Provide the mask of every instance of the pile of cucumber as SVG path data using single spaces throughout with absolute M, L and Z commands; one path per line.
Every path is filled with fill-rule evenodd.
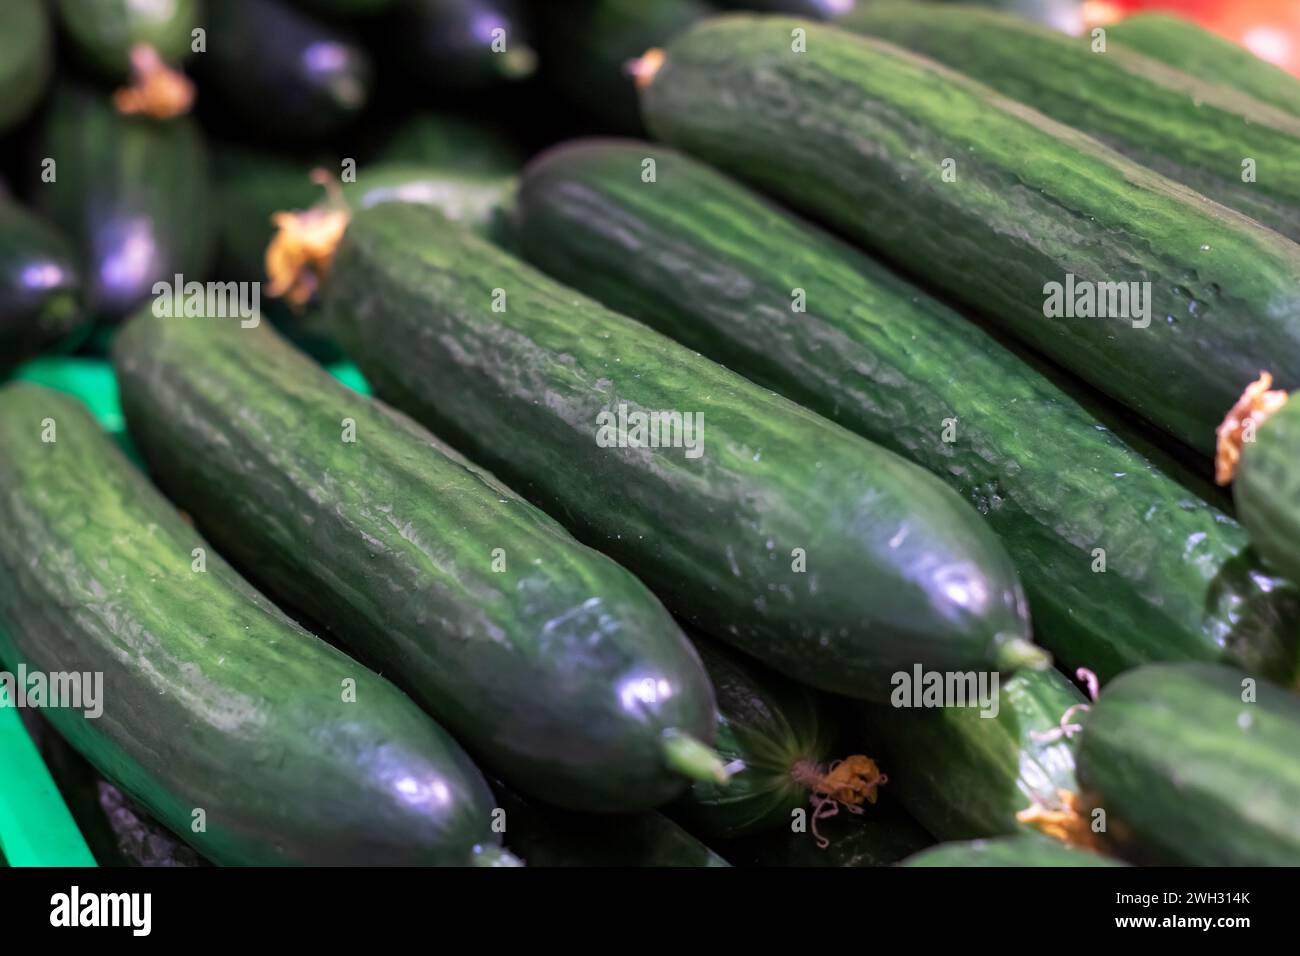
M 1140 17 L 1083 37 L 983 4 L 510 0 L 6 0 L 0 17 L 0 675 L 80 675 L 101 686 L 101 703 L 34 698 L 36 743 L 84 841 L 102 865 L 958 866 L 1300 865 L 1300 408 L 1286 399 L 1300 372 L 1300 81 L 1173 17 Z M 0 778 L 0 853 L 37 828 L 19 783 Z

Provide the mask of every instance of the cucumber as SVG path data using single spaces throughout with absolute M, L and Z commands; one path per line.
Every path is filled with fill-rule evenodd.
M 1034 822 L 1017 817 L 1032 806 L 1066 813 L 1061 824 L 1072 829 L 1064 835 L 1074 842 L 1091 841 L 1089 820 L 1068 814 L 1070 809 L 1080 810 L 1074 755 L 1078 735 L 1058 734 L 1063 716 L 1085 698 L 1055 669 L 1038 672 L 1025 672 L 1000 682 L 996 717 L 982 717 L 980 706 L 928 706 L 860 705 L 857 711 L 861 737 L 888 777 L 888 790 L 919 823 L 942 841 L 1038 831 Z
M 455 743 L 391 685 L 299 627 L 234 572 L 121 455 L 78 401 L 38 386 L 18 382 L 0 389 L 0 519 L 0 660 L 12 670 L 102 672 L 102 716 L 87 719 L 82 709 L 50 708 L 45 714 L 59 732 L 103 774 L 208 858 L 220 864 L 462 864 L 503 860 L 491 829 L 492 797 L 487 785 Z M 201 548 L 207 571 L 195 570 Z M 343 702 L 351 686 L 356 703 Z
M 376 164 L 412 164 L 429 167 L 467 170 L 483 174 L 509 174 L 519 166 L 519 156 L 515 145 L 496 128 L 444 113 L 420 113 L 406 120 L 391 133 L 375 159 Z
M 946 7 L 955 3 L 995 9 L 1044 24 L 1065 33 L 1078 34 L 1083 32 L 1087 23 L 1084 9 L 1086 0 L 934 0 Z M 944 17 L 946 10 L 941 8 L 933 13 L 936 18 Z M 852 15 L 854 11 L 850 10 L 848 16 Z M 859 8 L 855 3 L 854 10 Z
M 87 316 L 81 305 L 81 280 L 71 246 L 57 231 L 12 201 L 0 197 L 0 377 L 23 360 L 66 342 L 84 327 Z
M 1106 28 L 1108 40 L 1209 82 L 1229 87 L 1300 118 L 1300 79 L 1229 40 L 1217 35 L 1182 17 L 1153 12 L 1130 16 Z
M 716 842 L 715 847 L 736 866 L 767 867 L 870 867 L 891 865 L 933 844 L 935 840 L 909 816 L 886 797 L 859 815 L 842 813 L 819 822 L 820 831 L 829 844 L 822 848 L 807 830 L 794 831 L 789 825 L 729 841 Z
M 840 26 L 870 34 L 936 60 L 1097 139 L 1146 166 L 1295 239 L 1300 239 L 1300 181 L 1290 171 L 1300 167 L 1300 118 L 1285 113 L 1223 85 L 1197 78 L 1117 45 L 1095 53 L 1091 37 L 1077 38 L 995 11 L 972 8 L 953 9 L 940 16 L 914 3 L 876 3 L 838 22 Z M 1248 155 L 1259 165 L 1256 181 L 1243 182 L 1242 161 Z
M 633 133 L 642 131 L 635 88 L 627 73 L 627 64 L 651 47 L 660 45 L 686 26 L 708 15 L 712 8 L 701 0 L 658 0 L 654 4 L 638 0 L 549 0 L 538 5 L 537 15 L 543 77 L 550 87 L 591 116 L 605 130 Z
M 118 334 L 113 354 L 129 428 L 162 486 L 275 596 L 319 620 L 338 638 L 389 674 L 499 775 L 527 794 L 570 809 L 615 812 L 650 809 L 681 794 L 688 782 L 677 761 L 713 737 L 714 696 L 697 656 L 664 608 L 630 573 L 574 540 L 552 521 L 409 420 L 337 382 L 264 325 L 249 329 L 222 319 L 160 319 L 145 311 Z M 704 752 L 698 773 L 722 772 L 716 756 Z M 344 435 L 350 421 L 356 442 Z
M 173 283 L 180 273 L 186 282 L 206 279 L 214 251 L 214 231 L 206 147 L 201 132 L 189 116 L 163 122 L 119 115 L 104 97 L 86 89 L 69 87 L 58 90 L 44 132 L 43 155 L 55 161 L 56 180 L 35 185 L 33 195 L 37 206 L 75 243 L 81 257 L 88 307 L 97 317 L 114 322 L 154 295 L 156 282 Z
M 858 0 L 714 0 L 718 5 L 724 7 L 757 11 L 788 14 L 819 19 L 830 19 L 845 14 L 856 7 Z
M 1228 382 L 1247 381 L 1268 361 L 1285 381 L 1300 379 L 1300 247 L 1097 144 L 1090 139 L 945 68 L 877 40 L 795 20 L 733 16 L 700 23 L 669 43 L 657 73 L 643 65 L 641 100 L 647 125 L 655 136 L 750 180 L 891 258 L 1190 445 L 1208 454 L 1219 418 L 1235 397 Z M 1134 329 L 1132 319 L 1046 318 L 1048 282 L 1066 286 L 1070 274 L 1085 282 L 1150 282 L 1150 326 Z M 806 29 L 806 53 L 792 52 L 794 29 Z M 955 159 L 956 182 L 944 182 L 943 160 Z
M 355 181 L 343 184 L 342 193 L 350 209 L 356 211 L 391 202 L 411 203 L 433 207 L 449 220 L 484 234 L 490 234 L 497 214 L 513 187 L 513 178 L 507 175 L 489 174 L 423 165 L 394 163 L 363 167 L 357 173 Z
M 135 44 L 148 44 L 156 50 L 163 60 L 173 64 L 182 61 L 191 53 L 192 31 L 201 26 L 199 0 L 167 0 L 163 2 L 139 2 L 135 0 L 57 0 L 56 6 L 62 30 L 79 56 L 96 72 L 110 79 L 121 80 L 129 75 L 131 64 L 130 51 Z M 217 0 L 208 7 L 234 6 L 238 4 Z
M 536 70 L 537 61 L 521 6 L 514 0 L 400 0 L 390 16 L 383 18 L 381 40 L 385 61 L 392 59 L 404 73 L 407 82 L 419 89 L 438 92 L 475 90 L 528 79 Z
M 1078 755 L 1080 779 L 1107 816 L 1107 835 L 1121 855 L 1139 862 L 1213 866 L 1300 865 L 1300 759 L 1296 759 L 1300 730 L 1300 700 L 1280 687 L 1224 666 L 1200 664 L 1153 664 L 1131 671 L 1109 685 L 1086 718 Z
M 1123 862 L 1092 852 L 1069 847 L 1053 841 L 1037 837 L 1014 836 L 960 843 L 947 843 L 921 852 L 903 861 L 900 865 L 910 867 L 1104 867 L 1124 866 Z
M 1272 377 L 1265 374 L 1260 380 L 1248 387 L 1243 397 L 1229 414 L 1220 432 L 1219 480 L 1223 485 L 1232 480 L 1233 499 L 1239 515 L 1259 553 L 1291 581 L 1300 581 L 1300 493 L 1295 480 L 1295 465 L 1300 447 L 1300 403 L 1289 402 L 1285 392 L 1268 390 Z
M 835 721 L 813 693 L 699 635 L 691 635 L 717 695 L 717 752 L 734 771 L 724 787 L 712 781 L 696 781 L 670 812 L 690 830 L 707 838 L 732 838 L 788 824 L 795 809 L 809 807 L 810 789 L 827 771 L 837 739 Z M 875 803 L 874 785 L 869 799 Z
M 1163 474 L 1160 463 L 1128 443 L 1089 408 L 971 322 L 852 248 L 777 208 L 722 174 L 665 147 L 627 141 L 592 140 L 554 148 L 526 167 L 512 212 L 512 232 L 521 253 L 553 276 L 934 472 L 979 509 L 1010 551 L 1028 593 L 1039 638 L 1065 666 L 1090 668 L 1104 680 L 1138 664 L 1159 659 L 1233 660 L 1284 681 L 1300 673 L 1294 621 L 1300 614 L 1298 593 L 1261 569 L 1240 526 Z M 656 182 L 641 182 L 642 161 L 656 163 Z M 805 311 L 796 311 L 791 290 L 803 289 Z M 1105 573 L 1097 573 L 1097 547 L 1105 552 Z
M 510 849 L 532 867 L 727 867 L 728 862 L 662 814 L 652 811 L 614 815 L 585 814 L 542 807 L 528 802 L 503 786 L 497 786 L 498 804 L 505 811 L 505 837 Z
M 53 57 L 52 34 L 44 0 L 8 0 L 0 6 L 0 134 L 24 120 L 42 96 L 52 71 Z
M 274 138 L 298 145 L 305 140 L 318 140 L 339 132 L 358 119 L 371 99 L 374 69 L 368 52 L 341 29 L 317 20 L 283 0 L 246 0 L 219 2 L 207 4 L 208 51 L 196 60 L 196 69 L 206 98 L 209 94 L 225 112 L 224 123 L 245 136 L 250 128 L 263 139 Z
M 332 329 L 380 396 L 409 412 L 644 579 L 682 617 L 804 683 L 853 696 L 888 698 L 890 675 L 920 659 L 937 668 L 1042 666 L 1046 655 L 1028 641 L 1023 597 L 1005 553 L 975 513 L 940 482 L 899 458 L 545 277 L 541 273 L 425 208 L 390 203 L 357 213 L 343 236 L 321 299 Z M 633 413 L 679 412 L 682 426 L 666 436 L 673 447 L 653 448 Z M 687 421 L 707 426 L 688 434 Z

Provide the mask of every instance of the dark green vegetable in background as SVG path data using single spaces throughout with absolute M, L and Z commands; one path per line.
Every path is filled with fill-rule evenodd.
M 54 708 L 45 712 L 60 734 L 101 772 L 209 858 L 221 864 L 486 863 L 502 859 L 490 828 L 491 793 L 458 745 L 390 684 L 302 629 L 237 575 L 123 456 L 78 401 L 38 386 L 18 382 L 0 389 L 0 523 L 0 660 L 10 669 L 99 672 L 102 676 L 102 716 L 88 720 L 80 710 Z M 196 829 L 195 809 L 202 809 L 205 829 Z
M 1106 811 L 1108 844 L 1133 861 L 1178 865 L 1223 866 L 1300 866 L 1300 699 L 1282 688 L 1227 667 L 1199 664 L 1158 664 L 1135 669 L 1109 684 L 1087 716 L 1078 754 L 1079 775 L 1094 805 Z
M 1223 484 L 1232 479 L 1234 503 L 1254 545 L 1267 561 L 1292 581 L 1300 581 L 1300 491 L 1297 487 L 1296 468 L 1300 458 L 1300 402 L 1287 401 L 1283 392 L 1271 392 L 1263 396 L 1281 404 L 1280 408 L 1261 414 L 1257 411 L 1252 414 L 1253 434 L 1239 445 L 1240 461 L 1236 464 L 1235 477 L 1222 471 L 1219 476 Z M 1248 387 L 1248 394 L 1268 387 L 1263 381 Z
M 167 0 L 163 2 L 141 2 L 137 0 L 53 0 L 51 6 L 57 9 L 61 27 L 80 57 L 96 72 L 111 80 L 124 81 L 130 72 L 130 52 L 133 45 L 143 43 L 152 46 L 166 62 L 175 65 L 191 54 L 194 29 L 205 25 L 202 15 L 205 9 L 199 0 Z M 216 0 L 207 4 L 207 8 L 237 6 L 245 0 Z
M 890 675 L 921 658 L 941 669 L 1043 665 L 1046 655 L 1028 642 L 1023 598 L 1006 554 L 975 513 L 931 475 L 559 284 L 425 208 L 390 203 L 354 215 L 337 252 L 323 298 L 331 328 L 380 396 L 411 413 L 641 577 L 682 617 L 799 680 L 853 696 L 887 698 Z M 619 405 L 630 411 L 703 415 L 693 458 L 681 430 L 673 439 L 682 447 L 637 448 L 618 436 Z
M 483 174 L 514 172 L 521 159 L 517 147 L 507 136 L 495 127 L 441 113 L 419 113 L 400 124 L 389 134 L 375 159 L 377 163 L 408 163 L 437 167 L 470 170 Z
M 318 139 L 341 131 L 359 118 L 372 97 L 373 69 L 369 53 L 340 28 L 317 20 L 283 0 L 246 0 L 222 2 L 209 3 L 207 18 L 207 52 L 196 58 L 195 67 L 205 108 L 214 100 L 225 113 L 225 123 L 235 133 L 247 136 L 250 129 L 264 139 L 279 139 L 298 145 L 301 140 Z
M 399 0 L 391 14 L 383 18 L 379 44 L 386 55 L 398 64 L 411 88 L 420 92 L 439 92 L 482 88 L 526 79 L 536 71 L 537 55 L 531 44 L 527 22 L 517 0 Z
M 963 843 L 948 843 L 925 850 L 903 861 L 900 865 L 908 867 L 1112 867 L 1125 865 L 1120 861 L 1088 851 L 1072 848 L 1041 837 L 1025 836 L 1014 836 L 987 840 L 979 840 Z
M 1300 118 L 1284 113 L 1213 80 L 1204 81 L 1115 44 L 1095 53 L 1091 37 L 1076 38 L 994 11 L 969 8 L 946 10 L 941 15 L 912 2 L 874 3 L 836 25 L 882 38 L 940 62 L 1103 142 L 1137 162 L 1236 210 L 1293 239 L 1300 239 L 1300 178 L 1292 174 L 1300 165 Z M 1255 178 L 1243 182 L 1243 157 L 1250 157 L 1258 165 Z
M 889 865 L 934 844 L 934 839 L 893 801 L 886 794 L 877 804 L 864 807 L 862 814 L 853 814 L 841 809 L 838 815 L 818 821 L 818 831 L 828 842 L 828 846 L 821 847 L 806 824 L 798 831 L 792 829 L 793 818 L 784 826 L 734 840 L 716 842 L 716 848 L 736 866 L 773 867 L 868 867 Z
M 858 0 L 715 0 L 719 6 L 772 13 L 783 13 L 820 19 L 830 19 L 853 10 L 858 5 Z
M 1097 413 L 983 330 L 884 267 L 694 159 L 652 143 L 585 139 L 550 150 L 527 166 L 514 204 L 512 233 L 523 254 L 556 278 L 931 470 L 978 508 L 1009 549 L 1028 593 L 1038 639 L 1065 665 L 1092 669 L 1104 680 L 1134 665 L 1160 659 L 1234 660 L 1284 682 L 1300 676 L 1299 594 L 1260 567 L 1240 526 L 1172 480 L 1166 464 L 1127 444 Z M 641 181 L 642 162 L 649 157 L 656 163 L 656 182 Z M 794 290 L 803 292 L 802 312 L 795 309 Z
M 79 249 L 88 308 L 98 317 L 114 321 L 153 296 L 157 281 L 174 282 L 178 273 L 188 282 L 207 279 L 214 249 L 214 230 L 206 146 L 198 126 L 188 116 L 162 121 L 118 115 L 105 94 L 75 86 L 58 89 L 44 129 L 41 156 L 54 160 L 55 181 L 36 181 L 32 187 L 32 200 Z
M 8 0 L 0 5 L 0 134 L 16 125 L 30 113 L 46 88 L 52 70 L 53 42 L 44 0 Z
M 84 326 L 87 317 L 81 302 L 81 282 L 72 247 L 55 229 L 6 197 L 0 196 L 0 376 L 26 358 L 70 342 L 70 336 Z
M 682 793 L 691 777 L 721 771 L 721 763 L 697 741 L 713 739 L 713 693 L 697 656 L 664 608 L 629 572 L 571 538 L 555 523 L 405 417 L 345 387 L 265 327 L 246 328 L 223 318 L 160 319 L 143 312 L 119 334 L 113 352 L 127 419 L 153 473 L 225 551 L 250 568 L 269 592 L 304 611 L 406 688 L 502 777 L 526 793 L 572 809 L 613 812 L 650 809 Z
M 1300 378 L 1300 246 L 1098 145 L 1083 135 L 1009 101 L 960 75 L 879 41 L 792 19 L 731 16 L 695 26 L 666 47 L 666 60 L 640 94 L 647 125 L 658 137 L 749 179 L 902 265 L 1197 449 L 1209 452 L 1219 420 L 1242 383 L 1270 364 L 1284 385 Z M 1134 328 L 1132 319 L 1047 317 L 1048 283 L 1066 284 L 1068 275 L 1089 283 L 1150 281 L 1149 326 Z M 792 52 L 791 29 L 806 27 L 806 53 Z M 955 181 L 944 181 L 944 160 L 954 159 Z

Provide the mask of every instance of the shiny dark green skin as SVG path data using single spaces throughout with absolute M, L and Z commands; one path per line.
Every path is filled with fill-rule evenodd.
M 380 396 L 406 410 L 646 581 L 681 617 L 805 683 L 858 697 L 888 696 L 889 675 L 919 658 L 938 668 L 991 666 L 1027 635 L 1024 603 L 1008 558 L 974 511 L 922 470 L 573 291 L 422 207 L 388 203 L 356 214 L 338 249 L 322 301 L 339 340 Z M 691 459 L 679 448 L 599 447 L 597 415 L 621 404 L 636 409 L 703 414 L 703 455 Z M 506 291 L 506 311 L 493 311 L 494 288 Z M 805 549 L 805 571 L 796 570 L 796 548 Z
M 44 0 L 8 0 L 0 6 L 0 134 L 24 120 L 36 104 L 45 88 L 52 70 L 53 56 L 52 34 Z
M 57 181 L 33 186 L 33 202 L 75 243 L 82 263 L 88 306 L 97 317 L 115 321 L 154 295 L 154 284 L 181 274 L 187 282 L 206 279 L 215 248 L 207 152 L 201 131 L 189 116 L 162 122 L 117 114 L 105 93 L 67 86 L 57 91 L 46 126 L 41 154 L 56 161 Z
M 553 149 L 531 163 L 522 178 L 512 215 L 512 231 L 521 253 L 553 276 L 936 473 L 979 509 L 1010 551 L 1029 595 L 1036 632 L 1061 663 L 1087 667 L 1106 679 L 1142 662 L 1165 659 L 1234 660 L 1284 681 L 1300 673 L 1300 596 L 1261 568 L 1240 526 L 1167 476 L 1160 466 L 1103 424 L 1090 409 L 973 323 L 877 263 L 703 164 L 665 147 L 631 141 L 590 139 Z M 656 161 L 657 182 L 641 183 L 641 162 L 649 156 Z M 791 290 L 806 293 L 806 312 L 792 311 Z M 1106 573 L 1094 573 L 1096 547 L 1106 550 Z M 956 418 L 954 441 L 945 443 L 943 422 Z
M 1300 247 L 1245 218 L 952 71 L 875 39 L 788 19 L 730 16 L 700 23 L 667 45 L 665 63 L 641 95 L 644 116 L 654 136 L 748 179 L 900 264 L 1193 447 L 1209 453 L 1220 418 L 1260 368 L 1271 367 L 1284 387 L 1300 380 Z M 1134 329 L 1128 319 L 1046 319 L 1044 285 L 1065 280 L 1067 272 L 1084 281 L 1151 281 L 1151 326 Z M 807 53 L 791 52 L 791 29 L 807 29 Z M 941 163 L 955 157 L 957 181 L 945 183 Z
M 942 16 L 911 2 L 885 2 L 872 5 L 836 24 L 867 33 L 938 61 L 1095 138 L 1136 161 L 1293 239 L 1300 239 L 1300 183 L 1292 171 L 1300 167 L 1300 118 L 1278 110 L 1226 85 L 1196 77 L 1118 45 L 1096 54 L 1090 37 L 1072 37 L 1000 12 L 966 7 L 942 11 Z M 1242 182 L 1242 158 L 1248 156 L 1258 162 L 1256 182 Z
M 304 12 L 286 0 L 219 1 L 207 4 L 207 52 L 196 58 L 195 67 L 206 102 L 216 102 L 225 112 L 225 120 L 244 136 L 250 127 L 262 138 L 273 138 L 298 145 L 305 140 L 317 140 L 337 133 L 359 118 L 370 102 L 374 85 L 374 69 L 368 52 L 347 33 Z
M 614 815 L 585 814 L 559 810 L 530 803 L 499 785 L 496 789 L 500 808 L 505 812 L 505 839 L 512 852 L 532 867 L 727 867 L 729 863 L 667 817 L 655 811 Z
M 0 376 L 29 357 L 69 340 L 70 336 L 84 326 L 87 317 L 80 303 L 81 278 L 70 245 L 56 230 L 13 202 L 0 196 Z
M 1152 12 L 1130 16 L 1106 28 L 1108 40 L 1204 80 L 1231 88 L 1300 118 L 1300 79 L 1229 40 L 1209 31 L 1182 17 Z
M 420 113 L 408 119 L 395 129 L 375 158 L 376 163 L 386 164 L 393 163 L 471 170 L 485 174 L 495 173 L 506 174 L 515 170 L 520 160 L 517 149 L 502 132 L 491 126 L 440 113 Z
M 1256 430 L 1254 442 L 1243 443 L 1242 455 L 1232 487 L 1238 514 L 1256 548 L 1263 557 L 1293 582 L 1300 581 L 1300 473 L 1296 470 L 1300 459 L 1300 401 L 1289 401 L 1282 409 L 1274 413 Z
M 401 67 L 413 88 L 427 91 L 478 90 L 528 78 L 536 67 L 523 6 L 516 0 L 399 0 L 390 14 L 384 18 L 376 31 L 386 55 Z M 492 30 L 505 30 L 505 52 L 494 52 Z
M 1156 664 L 1137 669 L 1110 683 L 1087 716 L 1078 755 L 1080 779 L 1095 804 L 1106 810 L 1107 834 L 1116 850 L 1134 862 L 1207 866 L 1300 866 L 1300 701 L 1293 693 L 1249 674 L 1222 666 L 1199 664 Z M 1252 681 L 1255 701 L 1243 702 L 1243 681 Z
M 222 319 L 160 319 L 144 312 L 118 334 L 113 356 L 129 427 L 161 485 L 204 526 L 222 549 L 254 572 L 269 593 L 304 611 L 406 689 L 492 769 L 529 795 L 572 809 L 618 812 L 649 809 L 680 795 L 687 780 L 666 766 L 663 735 L 674 731 L 712 740 L 714 698 L 699 659 L 663 606 L 626 570 L 574 540 L 559 525 L 451 451 L 412 421 L 339 383 L 271 330 Z M 356 443 L 341 441 L 344 420 L 355 421 Z M 505 571 L 493 570 L 497 548 L 504 552 Z
M 962 843 L 946 843 L 923 851 L 903 861 L 900 865 L 910 867 L 1105 867 L 1125 866 L 1123 862 L 1092 852 L 1073 848 L 1047 838 L 1032 836 L 1012 836 L 985 840 L 978 840 Z
M 889 704 L 859 706 L 859 738 L 888 778 L 888 790 L 916 820 L 939 839 L 955 840 L 1037 830 L 1016 820 L 1016 814 L 1036 802 L 1056 806 L 1059 790 L 1078 792 L 1074 754 L 1079 737 L 1036 740 L 1033 735 L 1054 729 L 1070 706 L 1084 702 L 1083 696 L 1057 671 L 1023 672 L 1001 682 L 998 716 L 980 717 L 980 707 L 895 707 Z
M 837 736 L 834 720 L 815 693 L 702 636 L 692 635 L 715 691 L 717 702 L 717 734 L 715 749 L 725 763 L 744 762 L 724 787 L 707 781 L 695 781 L 688 792 L 672 806 L 670 813 L 690 830 L 707 839 L 737 837 L 790 823 L 792 809 L 809 807 L 809 790 L 792 776 L 797 765 L 804 762 L 824 769 L 834 758 L 832 751 Z
M 392 685 L 298 626 L 239 576 L 135 469 L 76 400 L 39 386 L 18 382 L 0 389 L 0 555 L 0 660 L 12 671 L 24 662 L 30 670 L 103 672 L 103 716 L 87 720 L 80 710 L 50 709 L 44 713 L 64 738 L 103 774 L 212 861 L 224 864 L 468 864 L 495 843 L 489 823 L 493 800 L 485 782 L 455 742 Z M 194 808 L 206 811 L 206 832 L 191 830 Z M 54 419 L 56 442 L 41 441 L 45 418 Z M 195 548 L 205 549 L 206 572 L 192 571 Z M 347 680 L 355 681 L 355 703 L 343 701 Z
M 934 844 L 934 839 L 886 795 L 875 805 L 864 805 L 862 814 L 852 814 L 842 809 L 835 816 L 817 821 L 818 833 L 830 842 L 825 848 L 820 847 L 807 826 L 797 832 L 792 829 L 792 818 L 783 826 L 731 841 L 720 841 L 714 846 L 736 866 L 763 867 L 874 867 L 894 864 L 908 856 Z
M 173 0 L 167 3 L 143 3 L 130 0 L 55 0 L 61 27 L 78 54 L 95 70 L 111 79 L 124 80 L 130 74 L 130 50 L 136 43 L 147 43 L 155 48 L 164 61 L 174 65 L 188 57 L 191 51 L 193 29 L 207 24 L 202 22 L 200 0 Z M 216 0 L 208 6 L 237 5 Z

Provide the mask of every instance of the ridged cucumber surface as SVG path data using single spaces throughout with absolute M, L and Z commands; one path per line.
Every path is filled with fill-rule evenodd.
M 298 626 L 236 573 L 121 454 L 78 401 L 41 387 L 17 382 L 0 389 L 0 591 L 0 658 L 9 670 L 102 673 L 101 715 L 87 718 L 83 709 L 49 708 L 44 715 L 96 768 L 207 857 L 221 864 L 464 864 L 501 858 L 490 820 L 494 801 L 486 783 L 455 742 L 392 685 Z
M 339 339 L 375 389 L 632 570 L 687 620 L 806 683 L 858 697 L 888 697 L 890 675 L 920 659 L 937 668 L 1041 666 L 1045 655 L 1028 643 L 1024 600 L 1006 554 L 975 512 L 931 475 L 566 287 L 423 207 L 389 203 L 356 214 L 342 237 L 324 293 L 324 306 Z M 632 415 L 677 412 L 679 422 L 656 448 Z
M 1239 525 L 1169 477 L 1161 466 L 1100 420 L 1095 410 L 963 316 L 841 241 L 787 213 L 720 172 L 664 146 L 625 140 L 583 140 L 550 150 L 526 167 L 514 205 L 510 230 L 522 254 L 549 274 L 923 466 L 942 478 L 979 510 L 1009 549 L 1029 595 L 1037 636 L 1066 667 L 1089 667 L 1104 680 L 1144 661 L 1190 659 L 1235 661 L 1285 682 L 1300 674 L 1300 595 L 1261 567 Z M 641 180 L 644 161 L 655 162 L 655 182 Z
M 525 793 L 573 809 L 614 812 L 650 809 L 679 795 L 689 781 L 673 764 L 676 739 L 712 740 L 714 697 L 699 658 L 662 605 L 626 570 L 571 538 L 560 526 L 405 417 L 339 383 L 263 324 L 253 329 L 223 318 L 161 319 L 144 312 L 119 333 L 113 352 L 128 423 L 155 476 L 226 552 L 254 571 L 266 590 L 305 612 L 408 690 L 486 764 Z
M 1080 779 L 1094 805 L 1105 811 L 1110 846 L 1134 862 L 1211 866 L 1300 866 L 1300 699 L 1285 689 L 1228 667 L 1199 664 L 1155 664 L 1133 670 L 1110 684 L 1086 717 L 1078 754 Z
M 993 839 L 943 844 L 923 851 L 903 861 L 900 865 L 908 867 L 1103 867 L 1124 866 L 1122 862 L 1099 854 L 1066 846 L 1040 837 L 1014 836 Z
M 896 262 L 1192 446 L 1208 453 L 1216 427 L 1240 382 L 1271 366 L 1285 387 L 1300 379 L 1300 247 L 1278 234 L 959 74 L 880 40 L 794 19 L 729 16 L 699 23 L 669 43 L 657 72 L 643 71 L 642 108 L 653 135 L 748 179 Z M 1069 288 L 1071 307 L 1091 289 L 1105 296 L 1108 318 L 1050 316 Z M 803 44 L 791 40 L 795 29 L 805 30 Z M 1132 294 L 1126 309 L 1120 291 Z

